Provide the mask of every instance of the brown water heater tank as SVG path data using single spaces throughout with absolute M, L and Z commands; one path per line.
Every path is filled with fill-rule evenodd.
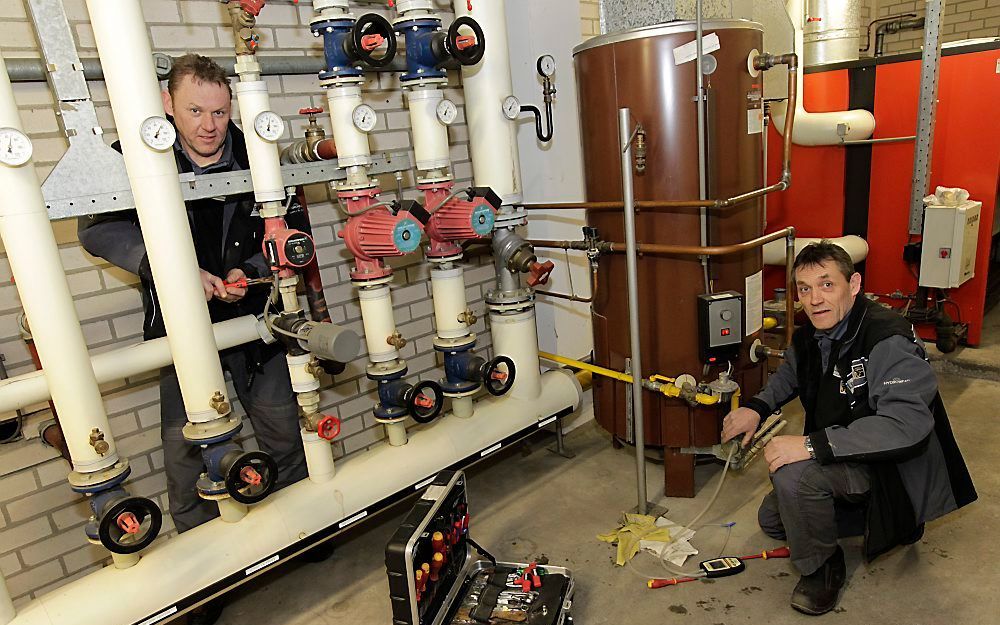
M 633 122 L 642 125 L 646 152 L 645 170 L 634 170 L 635 201 L 699 199 L 695 51 L 675 59 L 681 45 L 694 47 L 696 26 L 692 21 L 670 23 L 595 37 L 574 49 L 578 80 L 588 201 L 622 201 L 618 108 L 630 107 Z M 704 84 L 706 91 L 707 198 L 722 199 L 758 188 L 763 185 L 761 114 L 762 79 L 748 61 L 762 49 L 762 25 L 742 20 L 704 21 L 706 52 Z M 697 298 L 706 292 L 702 265 L 698 257 L 639 255 L 638 270 L 643 374 L 691 375 L 700 383 L 710 383 L 729 367 L 730 362 L 702 363 L 699 353 Z M 669 496 L 694 496 L 694 455 L 679 453 L 682 447 L 709 446 L 719 441 L 720 425 L 729 405 L 692 407 L 683 401 L 648 392 L 644 394 L 645 443 L 664 448 L 665 488 Z M 596 364 L 623 371 L 630 354 L 625 258 L 621 253 L 601 257 L 598 294 L 592 309 Z M 730 361 L 745 398 L 759 391 L 765 369 L 748 358 L 749 347 L 758 334 L 762 256 L 759 250 L 710 259 L 711 292 L 734 290 L 749 297 L 751 335 L 745 336 L 738 356 Z M 698 207 L 666 210 L 636 211 L 637 242 L 641 243 L 700 245 L 701 221 Z M 763 234 L 762 202 L 759 198 L 732 207 L 707 210 L 707 244 L 732 245 Z M 626 384 L 594 377 L 595 409 L 598 422 L 621 442 L 633 442 L 632 431 L 626 417 Z M 621 209 L 588 211 L 588 221 L 605 241 L 625 241 Z

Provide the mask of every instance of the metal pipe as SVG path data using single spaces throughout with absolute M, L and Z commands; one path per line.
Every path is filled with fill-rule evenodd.
M 638 506 L 637 510 L 641 515 L 647 512 L 647 500 L 645 464 L 644 417 L 642 390 L 642 375 L 637 272 L 637 254 L 636 241 L 631 139 L 632 122 L 629 108 L 619 108 L 619 141 L 622 182 L 626 244 L 626 265 L 631 356 L 631 372 L 633 379 L 633 417 L 635 437 Z
M 637 244 L 636 249 L 642 253 L 698 256 L 702 255 L 711 256 L 724 256 L 760 247 L 770 242 L 790 236 L 794 237 L 795 227 L 788 227 L 745 242 L 722 246 L 694 246 L 659 244 Z M 590 244 L 584 241 L 534 240 L 528 240 L 536 248 L 573 249 L 583 250 L 590 249 Z M 627 245 L 620 242 L 600 242 L 597 247 L 601 253 L 618 253 L 627 252 Z
M 705 106 L 707 97 L 704 86 L 703 63 L 703 11 L 702 0 L 696 0 L 696 76 L 697 144 L 699 187 L 699 199 L 703 201 L 707 199 L 707 151 L 705 129 Z M 708 245 L 708 209 L 702 206 L 699 210 L 700 234 L 700 244 L 703 248 Z M 702 256 L 700 260 L 702 267 L 705 293 L 711 292 L 708 256 Z
M 841 141 L 841 145 L 867 145 L 872 144 L 893 143 L 911 141 L 915 140 L 917 136 L 913 135 L 914 136 L 906 136 L 886 138 L 881 138 L 858 140 Z
M 574 294 L 564 294 L 550 291 L 535 289 L 536 294 L 563 299 L 576 302 L 591 303 L 595 300 L 598 290 L 598 267 L 594 264 L 591 271 L 591 295 L 588 297 L 581 297 Z
M 794 277 L 793 268 L 795 256 L 795 232 L 794 228 L 788 228 L 786 240 L 786 262 L 785 273 L 786 291 L 785 300 L 786 304 L 785 317 L 785 338 L 784 345 L 786 348 L 791 345 L 794 328 L 794 300 L 792 295 L 794 291 Z

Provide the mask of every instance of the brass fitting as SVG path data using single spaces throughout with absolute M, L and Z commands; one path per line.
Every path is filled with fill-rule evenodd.
M 97 453 L 102 456 L 106 454 L 110 449 L 110 444 L 105 439 L 105 434 L 95 427 L 91 432 L 89 438 L 90 445 L 94 448 Z
M 401 349 L 407 344 L 407 340 L 397 331 L 387 338 L 387 343 L 397 349 Z
M 640 174 L 644 173 L 646 169 L 647 148 L 646 139 L 646 132 L 640 123 L 636 130 L 634 159 L 635 161 L 635 171 Z
M 467 308 L 466 310 L 458 315 L 457 320 L 462 323 L 464 323 L 469 326 L 475 324 L 478 319 L 478 317 L 471 308 Z
M 323 368 L 314 357 L 304 368 L 306 372 L 315 377 L 319 378 L 321 373 L 323 372 Z
M 209 406 L 213 409 L 217 411 L 220 415 L 224 415 L 230 413 L 230 404 L 225 399 L 225 397 L 222 392 L 217 390 L 209 402 Z

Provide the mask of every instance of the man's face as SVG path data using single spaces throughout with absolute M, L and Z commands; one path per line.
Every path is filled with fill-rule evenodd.
M 162 92 L 164 108 L 167 113 L 173 116 L 181 145 L 192 159 L 202 165 L 211 164 L 213 158 L 218 159 L 227 133 L 227 128 L 231 115 L 231 97 L 229 91 L 225 85 L 196 80 L 191 74 L 183 77 L 173 95 L 166 91 Z
M 827 260 L 819 264 L 800 267 L 795 271 L 795 276 L 798 298 L 810 320 L 816 329 L 827 330 L 836 326 L 842 319 L 848 315 L 861 288 L 861 275 L 855 272 L 848 281 L 833 260 Z

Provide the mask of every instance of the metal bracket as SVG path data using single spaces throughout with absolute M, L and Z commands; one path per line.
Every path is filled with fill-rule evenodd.
M 941 29 L 945 0 L 926 0 L 925 33 L 920 77 L 918 113 L 910 203 L 909 234 L 921 234 L 923 219 L 923 198 L 928 191 L 935 124 L 935 115 L 941 48 Z

